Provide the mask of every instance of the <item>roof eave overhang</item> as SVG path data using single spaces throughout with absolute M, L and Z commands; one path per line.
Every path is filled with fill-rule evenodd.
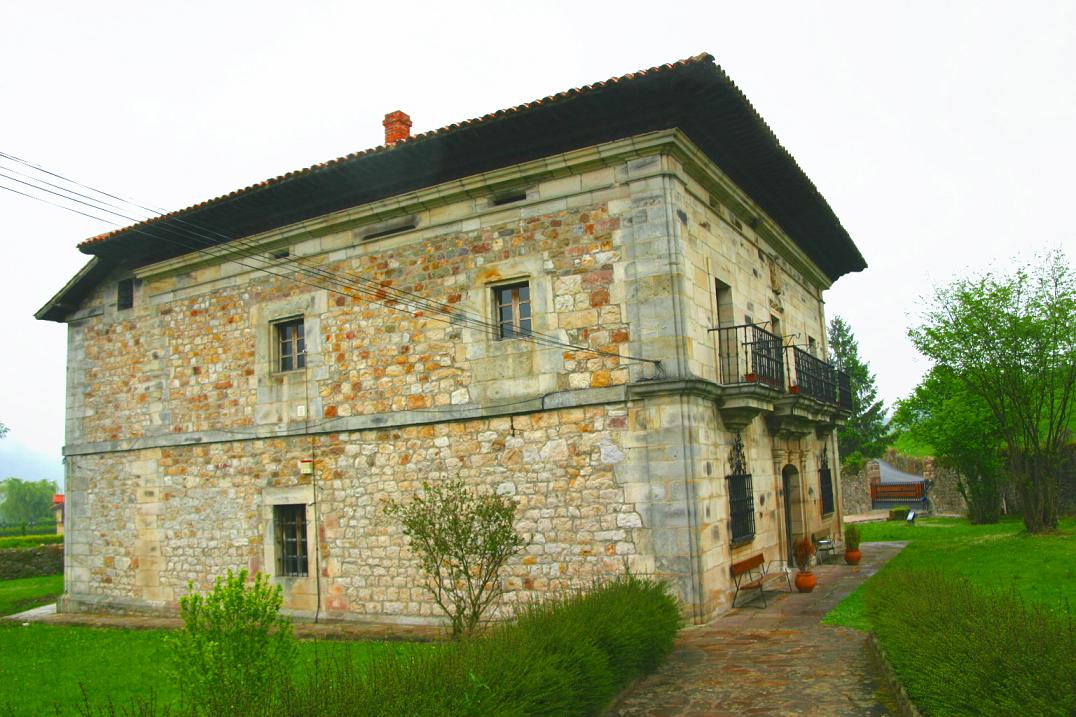
M 236 193 L 83 243 L 79 249 L 114 264 L 133 268 L 393 196 L 570 151 L 658 130 L 679 128 L 697 147 L 758 205 L 831 281 L 866 267 L 866 263 L 824 198 L 732 81 L 707 55 L 693 60 L 626 77 L 427 134 L 387 147 L 284 176 Z M 64 299 L 66 286 L 37 316 L 52 320 L 74 297 Z

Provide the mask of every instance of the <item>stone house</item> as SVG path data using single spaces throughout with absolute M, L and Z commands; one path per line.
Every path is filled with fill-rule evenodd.
M 509 567 L 508 602 L 631 570 L 667 578 L 696 622 L 730 606 L 730 563 L 762 552 L 769 561 L 787 559 L 791 538 L 836 531 L 841 521 L 834 426 L 846 415 L 847 380 L 827 363 L 823 290 L 866 263 L 822 196 L 712 57 L 701 55 L 414 136 L 403 112 L 386 115 L 386 145 L 300 170 L 80 244 L 92 259 L 36 316 L 69 325 L 66 442 L 67 532 L 63 610 L 172 611 L 191 580 L 200 589 L 229 569 L 264 570 L 285 588 L 285 607 L 298 617 L 426 624 L 440 619 L 398 527 L 380 510 L 384 499 L 406 496 L 428 482 L 459 476 L 479 490 L 502 491 L 518 499 L 520 528 L 533 542 Z

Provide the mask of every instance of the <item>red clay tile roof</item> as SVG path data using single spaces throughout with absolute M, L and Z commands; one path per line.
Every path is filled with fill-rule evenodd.
M 391 145 L 381 145 L 315 164 L 268 179 L 218 197 L 138 223 L 94 236 L 80 243 L 78 247 L 82 249 L 138 228 L 183 215 L 299 176 L 306 175 L 345 162 L 373 154 L 392 151 L 411 144 L 485 123 L 582 94 L 601 89 L 610 85 L 671 70 L 695 63 L 715 62 L 714 57 L 706 52 L 689 58 L 612 78 L 565 91 L 536 100 L 429 131 L 416 134 Z
M 679 128 L 765 212 L 769 215 L 831 280 L 866 267 L 866 262 L 825 199 L 733 81 L 706 53 L 681 61 L 617 77 L 420 134 L 387 146 L 379 146 L 282 175 L 190 207 L 86 240 L 78 248 L 95 257 L 34 316 L 44 320 L 63 321 L 92 289 L 119 265 L 130 269 L 353 207 L 513 165 L 655 131 Z

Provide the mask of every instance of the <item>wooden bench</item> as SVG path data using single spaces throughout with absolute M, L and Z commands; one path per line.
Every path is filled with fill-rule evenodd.
M 735 586 L 735 590 L 732 607 L 736 607 L 736 601 L 741 591 L 757 590 L 763 601 L 763 607 L 767 606 L 765 595 L 765 584 L 772 582 L 778 582 L 783 579 L 787 582 L 788 591 L 792 593 L 792 586 L 787 568 L 781 564 L 777 569 L 771 569 L 773 564 L 768 567 L 762 554 L 758 554 L 744 560 L 732 563 L 730 570 Z

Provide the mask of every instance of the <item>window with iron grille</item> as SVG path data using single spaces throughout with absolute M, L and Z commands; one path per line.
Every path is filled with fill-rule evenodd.
M 274 525 L 276 549 L 276 575 L 281 576 L 308 576 L 308 569 L 306 504 L 274 506 Z
M 116 305 L 118 310 L 125 310 L 133 307 L 134 297 L 134 279 L 124 279 L 117 282 L 117 303 Z
M 822 513 L 824 516 L 834 513 L 834 503 L 833 484 L 831 471 L 829 467 L 824 467 L 819 470 L 820 484 L 820 490 L 822 502 Z
M 299 318 L 274 323 L 275 357 L 276 370 L 282 372 L 305 368 L 305 346 L 304 323 L 303 318 Z
M 753 540 L 755 533 L 754 506 L 752 476 L 748 474 L 735 474 L 727 476 L 729 492 L 729 499 L 731 519 L 730 530 L 730 537 L 733 544 Z
M 493 287 L 494 304 L 499 339 L 508 339 L 528 336 L 531 332 L 531 304 L 528 281 Z

